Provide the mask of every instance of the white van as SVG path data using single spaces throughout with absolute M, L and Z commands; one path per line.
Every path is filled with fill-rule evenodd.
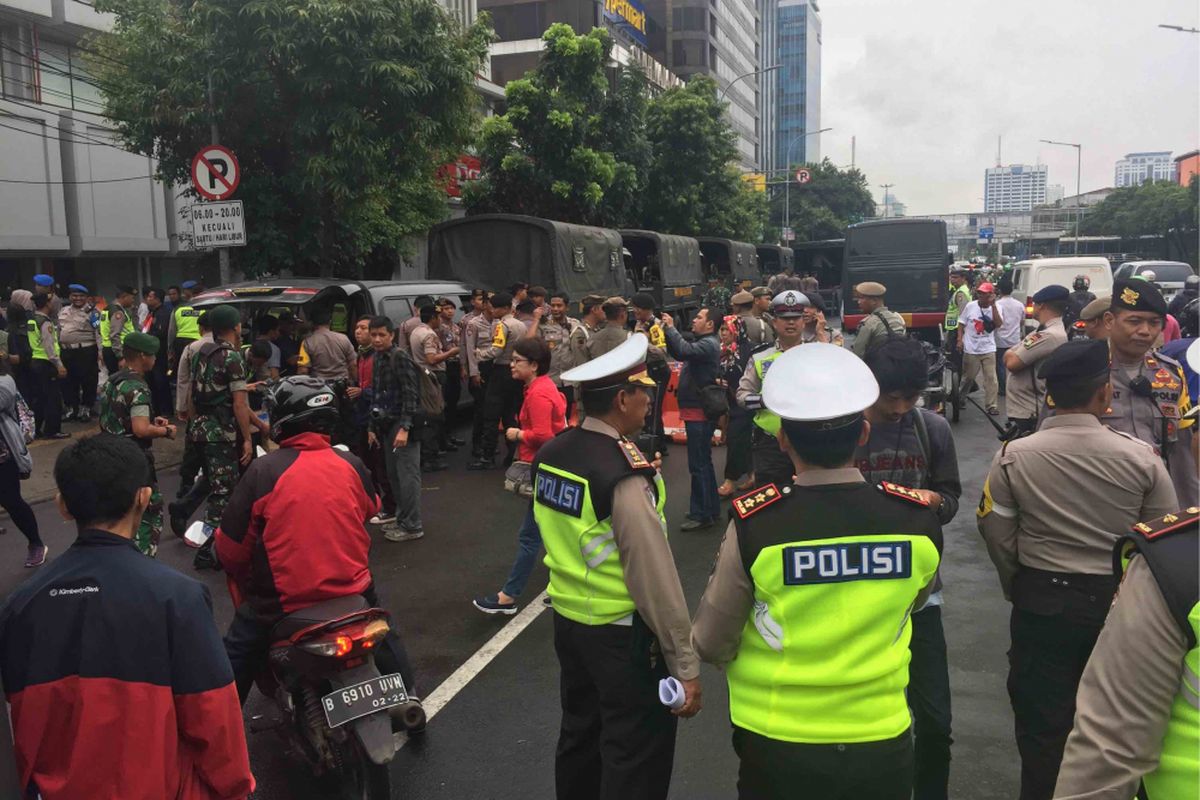
M 1098 297 L 1111 295 L 1113 283 L 1112 266 L 1106 258 L 1098 256 L 1081 256 L 1077 257 L 1055 257 L 1021 261 L 1015 264 L 1013 274 L 1013 297 L 1021 301 L 1026 307 L 1026 329 L 1037 328 L 1037 323 L 1028 316 L 1032 314 L 1031 297 L 1044 287 L 1057 284 L 1073 292 L 1073 283 L 1076 276 L 1083 275 L 1090 279 L 1089 290 Z

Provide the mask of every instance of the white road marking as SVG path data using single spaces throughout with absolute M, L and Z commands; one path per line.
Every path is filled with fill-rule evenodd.
M 522 632 L 547 608 L 542 602 L 547 593 L 543 591 L 515 616 L 422 701 L 427 720 L 431 720 Z

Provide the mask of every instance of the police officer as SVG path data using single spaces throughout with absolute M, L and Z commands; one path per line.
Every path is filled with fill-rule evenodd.
M 775 337 L 771 327 L 762 317 L 755 314 L 753 309 L 755 298 L 751 292 L 742 289 L 731 298 L 733 309 L 743 330 L 746 341 L 752 350 L 774 341 Z
M 665 333 L 655 313 L 654 299 L 650 294 L 642 292 L 634 295 L 631 299 L 635 317 L 634 332 L 641 333 L 647 337 L 649 344 L 647 352 L 647 367 L 649 375 L 655 383 L 654 401 L 650 410 L 647 426 L 650 439 L 650 452 L 666 452 L 662 414 L 663 404 L 670 378 L 670 368 L 667 357 Z
M 772 300 L 773 325 L 776 333 L 776 344 L 753 354 L 739 383 L 735 396 L 738 406 L 753 413 L 752 452 L 755 479 L 759 483 L 791 483 L 793 464 L 781 447 L 778 437 L 781 422 L 778 415 L 763 406 L 762 389 L 764 377 L 773 364 L 784 352 L 801 343 L 804 328 L 803 319 L 810 302 L 806 295 L 796 290 L 784 290 Z
M 1111 552 L 1119 532 L 1141 519 L 1164 515 L 1176 508 L 1175 493 L 1160 459 L 1147 444 L 1100 424 L 1111 397 L 1107 346 L 1101 341 L 1081 339 L 1061 345 L 1040 369 L 1057 414 L 1045 420 L 1038 432 L 1006 444 L 994 458 L 977 512 L 979 529 L 998 572 L 1005 597 L 1012 601 L 1009 693 L 1014 713 L 1016 739 L 1022 763 L 1020 800 L 1050 800 L 1064 746 L 1072 725 L 1078 681 L 1102 626 L 1118 581 L 1112 577 Z
M 49 298 L 49 308 L 46 313 L 53 320 L 57 320 L 58 315 L 61 310 L 62 305 L 60 299 L 54 291 L 55 282 L 53 277 L 47 274 L 38 274 L 33 276 L 34 287 L 33 296 L 44 295 Z
M 885 304 L 886 287 L 879 282 L 862 282 L 854 287 L 854 297 L 862 313 L 866 316 L 859 326 L 852 348 L 853 352 L 861 358 L 872 346 L 890 338 L 888 331 L 895 335 L 904 336 L 906 328 L 903 318 L 898 314 L 888 309 Z
M 1004 356 L 1004 367 L 1011 375 L 1007 388 L 1007 416 L 1016 429 L 1024 434 L 1035 431 L 1045 395 L 1045 382 L 1038 374 L 1038 365 L 1069 340 L 1063 321 L 1068 295 L 1066 288 L 1059 285 L 1051 285 L 1039 290 L 1031 299 L 1033 306 L 1033 317 L 1039 324 L 1037 330 L 1024 338 L 1019 345 L 1008 349 Z
M 512 314 L 512 296 L 503 292 L 493 295 L 489 306 L 492 323 L 490 345 L 476 348 L 478 362 L 490 364 L 483 404 L 480 450 L 480 456 L 467 465 L 467 470 L 485 470 L 493 468 L 499 435 L 498 430 L 502 421 L 505 429 L 516 426 L 523 394 L 523 385 L 512 378 L 510 367 L 512 355 L 517 342 L 526 334 L 526 326 Z M 516 450 L 510 442 L 509 461 Z
M 621 297 L 611 297 L 606 299 L 602 305 L 605 321 L 604 326 L 588 338 L 586 346 L 589 359 L 594 359 L 610 351 L 626 341 L 629 335 L 625 327 L 627 321 L 629 301 Z
M 173 373 L 178 374 L 178 362 L 187 346 L 200 338 L 198 319 L 201 312 L 192 305 L 193 298 L 205 289 L 199 281 L 189 280 L 180 284 L 183 294 L 181 299 L 174 309 L 169 322 L 167 337 L 170 362 L 169 366 Z
M 69 304 L 61 310 L 58 317 L 63 362 L 67 372 L 65 382 L 65 420 L 76 419 L 82 422 L 89 421 L 96 398 L 99 370 L 98 332 L 92 321 L 92 311 L 88 306 L 88 288 L 79 284 L 70 284 Z
M 950 292 L 944 323 L 944 328 L 947 352 L 957 354 L 958 321 L 960 314 L 972 298 L 970 288 L 967 283 L 967 272 L 961 267 L 952 267 L 949 274 Z
M 1164 326 L 1166 305 L 1158 288 L 1150 282 L 1139 280 L 1121 280 L 1114 285 L 1111 308 L 1104 316 L 1112 353 L 1112 403 L 1102 419 L 1104 423 L 1150 444 L 1158 450 L 1172 478 L 1180 505 L 1200 505 L 1200 487 L 1197 480 L 1197 466 L 1189 443 L 1195 431 L 1194 420 L 1183 417 L 1192 406 L 1181 364 L 1152 349 Z
M 1194 506 L 1137 524 L 1118 542 L 1114 554 L 1115 573 L 1125 577 L 1080 682 L 1075 726 L 1067 742 L 1054 796 L 1063 800 L 1123 800 L 1135 796 L 1141 783 L 1149 800 L 1200 797 L 1200 560 L 1200 509 Z
M 733 501 L 734 518 L 728 528 L 694 622 L 693 642 L 702 660 L 726 667 L 734 748 L 740 758 L 739 797 L 745 800 L 786 800 L 801 796 L 834 800 L 908 800 L 912 794 L 913 760 L 910 713 L 905 694 L 910 661 L 911 609 L 921 607 L 932 590 L 943 541 L 937 517 L 922 494 L 893 484 L 869 485 L 853 464 L 855 448 L 867 442 L 871 428 L 862 411 L 876 400 L 880 389 L 867 366 L 850 352 L 830 344 L 815 343 L 787 351 L 775 361 L 763 384 L 764 405 L 782 418 L 782 442 L 798 476 L 795 485 L 768 483 Z
M 34 313 L 28 322 L 28 339 L 32 355 L 32 370 L 36 389 L 33 407 L 38 438 L 53 439 L 69 438 L 71 434 L 61 431 L 62 411 L 61 381 L 67 374 L 61 358 L 58 329 L 50 316 L 51 294 L 41 293 L 33 295 Z
M 149 484 L 152 490 L 150 501 L 137 527 L 134 542 L 140 552 L 151 557 L 156 555 L 163 527 L 163 500 L 157 484 L 154 455 L 152 449 L 153 439 L 160 438 L 174 439 L 176 427 L 163 417 L 152 417 L 152 405 L 150 389 L 144 375 L 151 370 L 160 348 L 159 339 L 136 331 L 125 338 L 124 345 L 125 367 L 110 376 L 101 395 L 99 421 L 102 432 L 130 438 L 142 448 L 149 466 Z
M 1105 295 L 1094 300 L 1084 307 L 1080 312 L 1078 320 L 1083 322 L 1083 333 L 1088 338 L 1106 340 L 1108 335 L 1104 317 L 1111 305 L 1111 296 Z
M 567 429 L 540 449 L 533 465 L 535 492 L 533 510 L 546 550 L 545 561 L 550 570 L 549 595 L 553 602 L 555 647 L 561 670 L 562 721 L 556 756 L 556 788 L 558 800 L 636 800 L 667 797 L 673 764 L 676 717 L 692 717 L 701 707 L 699 664 L 691 645 L 688 611 L 667 539 L 665 484 L 660 473 L 630 439 L 642 429 L 654 387 L 646 372 L 647 337 L 636 334 L 614 350 L 563 375 L 565 380 L 579 382 L 586 419 L 580 426 Z M 685 703 L 673 712 L 658 701 L 658 683 L 670 675 L 681 681 L 685 694 Z
M 132 287 L 122 285 L 118 286 L 114 302 L 108 304 L 100 313 L 100 336 L 103 359 L 108 373 L 112 374 L 118 371 L 122 352 L 122 342 L 127 335 L 134 332 L 135 303 L 136 295 Z

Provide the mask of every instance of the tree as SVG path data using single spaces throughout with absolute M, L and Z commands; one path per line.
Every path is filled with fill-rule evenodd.
M 766 198 L 742 181 L 735 165 L 737 157 L 736 136 L 723 115 L 725 104 L 718 101 L 715 82 L 706 76 L 695 76 L 685 86 L 670 88 L 650 102 L 647 113 L 647 133 L 651 154 L 644 197 L 645 227 L 663 232 L 687 235 L 720 236 L 752 242 L 761 241 L 766 213 Z
M 485 120 L 480 145 L 483 178 L 467 188 L 464 199 L 470 213 L 504 212 L 526 214 L 577 223 L 606 226 L 629 225 L 636 220 L 647 153 L 642 132 L 645 106 L 645 79 L 635 71 L 621 70 L 613 86 L 606 72 L 611 48 L 611 37 L 601 28 L 578 36 L 567 24 L 554 24 L 542 35 L 546 48 L 536 69 L 506 86 L 506 113 Z
M 793 171 L 789 169 L 786 179 L 793 181 L 789 194 L 778 190 L 772 201 L 772 219 L 784 219 L 786 208 L 790 207 L 790 222 L 797 242 L 813 241 L 843 237 L 846 226 L 874 215 L 874 203 L 865 175 L 856 168 L 840 169 L 827 158 L 820 163 L 807 165 L 812 180 L 804 184 L 795 183 Z
M 1135 186 L 1119 188 L 1089 211 L 1079 225 L 1083 235 L 1118 235 L 1122 237 L 1133 237 L 1143 235 L 1159 235 L 1178 253 L 1194 254 L 1197 235 L 1197 198 L 1200 193 L 1200 179 L 1194 176 L 1187 188 L 1174 182 L 1150 182 Z
M 158 177 L 169 184 L 186 184 L 193 154 L 210 142 L 209 123 L 215 116 L 222 142 L 237 154 L 243 174 L 236 198 L 244 200 L 249 243 L 234 251 L 239 269 L 251 276 L 289 268 L 301 274 L 358 275 L 369 261 L 394 255 L 402 238 L 425 230 L 445 216 L 445 194 L 436 170 L 459 155 L 472 137 L 478 117 L 474 80 L 492 38 L 486 15 L 465 31 L 433 0 L 98 0 L 97 9 L 115 15 L 113 32 L 97 37 L 91 66 L 105 95 L 106 111 L 127 148 L 158 158 Z

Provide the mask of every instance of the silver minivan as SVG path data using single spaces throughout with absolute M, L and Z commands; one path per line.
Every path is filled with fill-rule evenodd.
M 1189 264 L 1183 262 L 1154 260 L 1123 262 L 1114 272 L 1114 279 L 1126 279 L 1149 271 L 1154 273 L 1154 282 L 1160 289 L 1164 297 L 1168 302 L 1183 289 L 1186 278 L 1196 273 Z

